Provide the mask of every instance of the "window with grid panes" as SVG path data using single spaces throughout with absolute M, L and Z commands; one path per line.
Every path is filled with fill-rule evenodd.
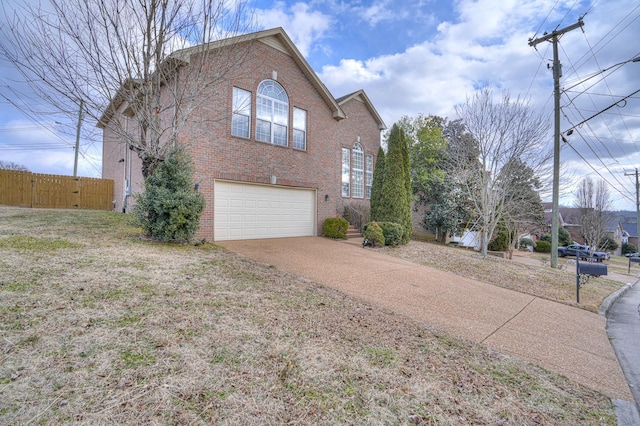
M 366 183 L 365 181 L 366 189 L 366 198 L 369 199 L 371 198 L 372 179 L 373 173 L 373 157 L 371 154 L 367 154 L 366 157 Z
M 283 87 L 275 81 L 271 80 L 265 80 L 258 85 L 256 107 L 256 140 L 283 146 L 288 146 L 288 97 Z
M 364 198 L 364 154 L 363 149 L 361 144 L 357 142 L 354 146 L 352 154 L 353 158 L 352 161 L 352 197 L 357 198 Z
M 307 111 L 293 107 L 293 148 L 302 150 L 306 150 L 306 135 Z
M 343 148 L 342 151 L 342 197 L 350 197 L 350 160 L 351 152 L 348 148 Z
M 232 112 L 232 135 L 247 138 L 249 138 L 250 132 L 251 110 L 251 92 L 235 87 L 233 87 Z

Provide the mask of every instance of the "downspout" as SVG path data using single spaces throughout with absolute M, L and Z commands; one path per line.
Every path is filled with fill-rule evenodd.
M 123 196 L 122 213 L 126 213 L 126 207 L 127 177 L 127 173 L 128 155 L 127 151 L 128 145 L 128 143 L 123 146 L 124 150 L 123 157 L 125 161 L 124 160 L 123 169 Z
M 125 159 L 124 181 L 125 187 L 124 186 L 123 208 L 122 206 L 123 213 L 127 213 L 128 203 L 128 199 L 131 192 L 131 170 L 132 152 L 128 140 L 124 148 L 125 150 L 124 156 L 126 160 Z M 129 121 L 127 120 L 125 124 L 125 133 L 129 136 L 128 127 Z

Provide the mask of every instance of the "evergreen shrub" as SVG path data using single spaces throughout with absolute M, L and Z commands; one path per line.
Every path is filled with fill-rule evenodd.
M 405 231 L 404 227 L 400 224 L 393 222 L 378 222 L 381 228 L 384 235 L 386 245 L 394 247 L 403 244 L 404 233 Z
M 543 240 L 541 240 L 536 243 L 534 250 L 535 252 L 544 253 L 550 253 L 551 251 L 551 243 L 547 241 Z
M 334 218 L 328 218 L 324 220 L 323 227 L 323 233 L 325 237 L 339 239 L 346 239 L 346 235 L 348 230 L 349 223 L 345 218 L 341 217 L 336 217 Z
M 535 247 L 536 244 L 532 239 L 528 238 L 521 238 L 518 243 L 518 248 L 521 250 L 525 250 L 529 247 Z
M 384 245 L 393 246 L 397 246 L 402 244 L 403 235 L 404 231 L 404 227 L 398 223 L 392 222 L 376 222 L 378 226 L 382 229 L 385 241 Z M 375 222 L 371 222 L 366 224 L 364 228 L 365 234 L 369 225 Z
M 374 221 L 369 223 L 365 226 L 364 237 L 366 239 L 370 242 L 372 246 L 385 246 L 385 239 L 383 231 L 379 223 Z
M 488 249 L 492 251 L 507 251 L 509 248 L 509 234 L 504 227 L 500 227 L 500 228 L 496 236 L 490 241 L 488 245 Z
M 148 236 L 161 241 L 189 242 L 193 237 L 199 226 L 199 220 L 205 206 L 204 197 L 195 188 L 193 182 L 193 163 L 187 151 L 183 148 L 179 147 L 168 154 L 165 160 L 159 163 L 153 174 L 145 179 L 144 191 L 136 197 L 136 203 L 133 210 L 136 223 L 140 226 Z
M 632 244 L 628 243 L 623 243 L 621 247 L 621 254 L 623 255 L 637 252 L 637 248 Z

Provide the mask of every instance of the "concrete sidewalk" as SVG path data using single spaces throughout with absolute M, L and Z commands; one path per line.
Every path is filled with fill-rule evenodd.
M 630 390 L 605 332 L 606 319 L 594 313 L 487 284 L 392 257 L 351 243 L 316 237 L 291 238 L 218 242 L 220 246 L 259 261 L 339 290 L 345 293 L 426 323 L 435 328 L 467 340 L 473 341 L 556 372 L 614 399 L 633 401 Z
M 613 303 L 607 316 L 607 329 L 612 340 L 612 345 L 627 379 L 629 384 L 637 406 L 640 410 L 640 352 L 639 348 L 640 340 L 640 284 L 636 283 L 628 288 L 626 292 Z

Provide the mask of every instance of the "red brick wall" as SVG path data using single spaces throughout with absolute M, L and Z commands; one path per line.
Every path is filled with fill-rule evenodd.
M 134 203 L 133 196 L 128 196 L 125 202 L 125 191 L 126 181 L 129 181 L 131 188 L 131 194 L 139 193 L 143 188 L 144 181 L 141 170 L 141 161 L 136 152 L 128 149 L 127 145 L 119 135 L 121 131 L 136 132 L 135 123 L 131 120 L 123 116 L 118 116 L 119 122 L 112 120 L 103 131 L 102 170 L 103 179 L 114 179 L 114 211 L 121 212 L 125 210 L 130 212 L 130 208 Z
M 367 154 L 376 155 L 381 142 L 378 124 L 363 102 L 354 99 L 342 106 L 348 118 L 340 121 L 333 119 L 333 111 L 289 55 L 264 43 L 250 43 L 251 54 L 236 63 L 230 59 L 224 76 L 219 76 L 219 67 L 208 71 L 216 77 L 214 85 L 202 91 L 204 101 L 198 104 L 179 135 L 179 142 L 189 147 L 193 157 L 196 171 L 194 178 L 205 198 L 206 207 L 201 219 L 197 237 L 214 240 L 214 181 L 218 179 L 269 184 L 271 175 L 277 176 L 277 185 L 317 189 L 317 230 L 320 235 L 325 218 L 334 216 L 342 209 L 341 186 L 341 147 L 352 148 L 358 136 Z M 273 145 L 255 140 L 255 112 L 256 91 L 260 81 L 272 79 L 274 70 L 277 74 L 277 82 L 286 90 L 289 100 L 289 147 Z M 231 132 L 232 89 L 234 85 L 252 93 L 252 109 L 250 139 L 232 137 Z M 292 148 L 292 107 L 307 110 L 307 149 L 303 151 Z M 112 166 L 117 155 L 109 152 L 114 144 L 107 127 L 104 138 L 106 155 L 103 160 L 106 177 L 116 180 L 116 188 L 121 187 L 123 173 Z M 191 67 L 199 62 L 192 57 Z M 216 61 L 224 60 L 223 56 L 217 56 Z M 116 198 L 122 198 L 121 189 Z M 116 211 L 122 207 L 117 203 Z

